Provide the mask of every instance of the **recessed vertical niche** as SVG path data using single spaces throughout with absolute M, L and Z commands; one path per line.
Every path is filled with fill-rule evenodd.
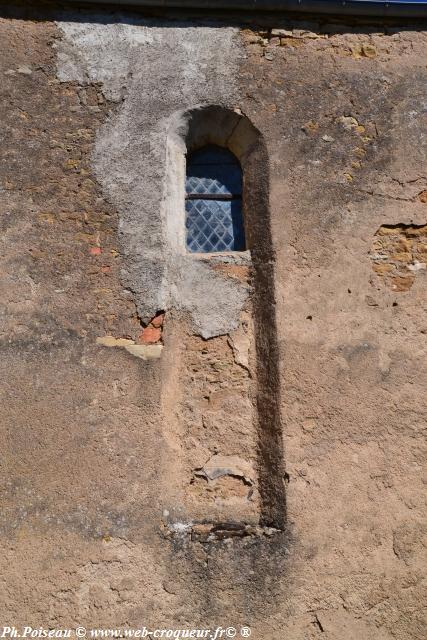
M 284 529 L 286 514 L 283 446 L 280 408 L 280 387 L 275 303 L 275 258 L 272 244 L 269 201 L 269 166 L 267 150 L 262 136 L 247 117 L 238 112 L 218 106 L 202 106 L 175 115 L 169 138 L 167 196 L 169 204 L 165 222 L 171 260 L 198 260 L 198 241 L 194 243 L 195 250 L 188 250 L 188 210 L 194 211 L 189 202 L 198 201 L 198 196 L 190 190 L 201 188 L 206 201 L 200 205 L 201 211 L 208 201 L 216 200 L 228 203 L 222 206 L 231 217 L 231 202 L 238 202 L 242 218 L 241 235 L 234 246 L 228 236 L 224 246 L 224 254 L 244 255 L 249 270 L 252 337 L 252 373 L 248 375 L 252 391 L 246 395 L 251 403 L 256 436 L 256 480 L 258 519 L 260 525 Z M 232 172 L 238 167 L 241 177 L 241 192 L 236 185 L 224 188 L 224 195 L 218 198 L 216 193 L 208 193 L 212 183 L 206 182 L 201 186 L 187 180 L 193 176 L 216 178 L 215 170 L 224 182 L 228 179 L 217 168 L 208 176 L 208 161 L 217 162 L 222 153 L 223 164 L 228 162 Z M 234 456 L 227 456 L 227 447 L 194 473 L 194 483 L 208 481 L 216 474 L 218 478 L 227 458 L 227 465 Z M 212 265 L 218 272 L 227 274 L 230 256 L 222 263 L 217 247 L 212 243 Z M 218 349 L 231 341 L 225 336 L 219 336 Z M 205 432 L 209 438 L 209 419 L 204 419 Z M 203 260 L 209 259 L 209 247 L 203 249 Z M 249 483 L 248 472 L 241 470 L 242 478 Z M 203 347 L 207 353 L 211 347 L 209 339 Z M 186 403 L 191 402 L 191 391 L 186 393 Z M 227 407 L 228 414 L 232 420 L 232 407 Z M 199 520 L 204 515 L 198 512 Z

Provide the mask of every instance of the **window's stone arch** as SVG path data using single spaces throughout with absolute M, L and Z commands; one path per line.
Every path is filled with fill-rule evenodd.
M 267 259 L 272 250 L 268 200 L 269 195 L 268 158 L 264 141 L 262 135 L 239 109 L 231 109 L 216 105 L 208 105 L 177 113 L 173 116 L 168 138 L 169 176 L 178 180 L 178 191 L 183 184 L 182 177 L 185 173 L 185 155 L 197 149 L 210 144 L 220 146 L 230 150 L 239 161 L 243 171 L 244 180 L 243 189 L 244 211 L 247 235 L 247 246 L 251 250 L 253 259 L 257 256 Z

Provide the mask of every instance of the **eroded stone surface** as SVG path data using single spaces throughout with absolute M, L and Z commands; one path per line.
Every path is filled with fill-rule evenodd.
M 375 235 L 370 255 L 373 264 L 372 268 L 382 281 L 394 291 L 398 292 L 407 291 L 412 287 L 417 273 L 424 274 L 427 267 L 427 225 L 400 224 L 389 226 L 385 225 L 380 227 Z

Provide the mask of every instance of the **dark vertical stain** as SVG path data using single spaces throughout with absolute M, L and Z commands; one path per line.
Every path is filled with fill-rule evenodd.
M 258 468 L 261 503 L 261 521 L 262 525 L 284 528 L 286 520 L 286 496 L 284 482 L 284 458 L 280 404 L 279 355 L 275 307 L 275 260 L 272 241 L 269 204 L 268 155 L 260 135 L 257 131 L 258 138 L 245 163 L 245 204 L 248 238 L 252 256 L 254 280 L 254 294 L 253 298 L 256 354 L 258 441 Z

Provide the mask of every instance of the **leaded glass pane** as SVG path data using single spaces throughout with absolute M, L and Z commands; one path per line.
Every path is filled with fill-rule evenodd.
M 191 252 L 203 252 L 240 251 L 244 250 L 244 235 L 241 204 L 241 200 L 231 200 L 225 201 L 192 199 L 186 201 L 186 219 L 187 249 Z
M 241 171 L 239 166 L 233 165 L 216 166 L 208 165 L 195 165 L 191 164 L 187 169 L 186 190 L 187 194 L 225 194 L 229 195 L 242 193 L 241 176 Z
M 187 194 L 186 211 L 186 229 L 187 249 L 191 252 L 200 252 L 243 251 L 245 246 L 241 196 L 242 192 L 242 174 L 240 166 L 235 156 L 225 149 L 211 145 L 192 154 L 187 163 L 186 190 Z

